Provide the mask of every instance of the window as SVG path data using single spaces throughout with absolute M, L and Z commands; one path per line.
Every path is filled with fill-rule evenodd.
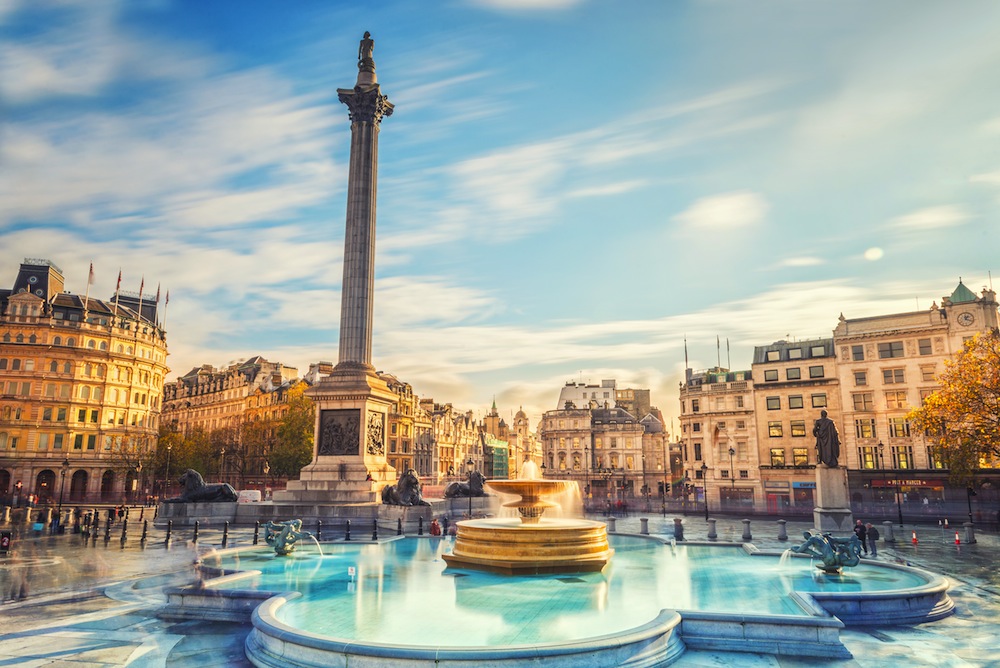
M 779 421 L 769 421 L 768 424 L 768 433 L 770 438 L 780 437 L 783 435 L 782 430 L 782 423 Z
M 701 430 L 701 423 L 693 423 L 692 428 L 693 432 L 700 432 Z M 614 439 L 612 439 L 613 443 Z
M 866 371 L 854 371 L 854 381 L 856 386 L 867 386 L 867 375 Z
M 795 349 L 789 349 L 788 354 L 788 359 L 802 359 L 802 349 L 797 348 Z
M 812 407 L 817 408 L 827 407 L 827 395 L 824 393 L 821 394 L 815 394 L 811 395 Z
M 43 421 L 52 421 L 52 407 L 48 407 L 43 409 L 42 416 Z
M 901 368 L 895 369 L 883 369 L 883 380 L 884 384 L 901 384 L 905 382 L 905 370 Z
M 702 444 L 699 442 L 694 442 L 693 447 L 694 461 L 700 461 L 702 458 Z
M 61 450 L 63 445 L 63 434 L 56 434 L 53 438 L 53 450 Z
M 720 472 L 722 478 L 727 479 L 730 477 L 730 473 L 728 469 L 722 469 Z
M 692 399 L 692 412 L 696 412 L 695 413 L 699 412 L 700 408 L 700 404 L 698 399 Z
M 764 378 L 765 382 L 773 382 L 778 380 L 778 370 L 774 369 L 764 370 Z
M 864 438 L 875 439 L 875 422 L 874 418 L 860 418 L 855 420 L 856 438 Z
M 42 433 L 38 435 L 37 446 L 37 450 L 47 450 L 49 442 L 49 434 Z
M 11 370 L 20 370 L 21 366 L 21 360 L 17 359 L 13 359 L 12 361 L 11 359 Z
M 889 417 L 889 433 L 890 437 L 906 437 L 910 436 L 910 426 L 908 420 L 904 417 Z
M 29 359 L 24 361 L 24 367 L 26 371 L 33 371 L 34 369 L 34 361 L 33 359 Z
M 809 464 L 808 455 L 808 448 L 793 448 L 793 462 L 794 466 L 806 466 Z
M 923 356 L 932 354 L 932 350 L 931 339 L 927 338 L 923 339 L 918 339 L 918 346 L 919 354 Z
M 98 421 L 98 410 L 94 409 L 96 410 L 91 410 L 90 415 L 90 422 L 93 423 L 97 423 Z
M 812 358 L 819 357 L 823 357 L 826 353 L 825 347 L 820 345 L 821 346 L 812 346 L 810 349 L 810 354 Z
M 87 450 L 94 450 L 96 445 L 96 435 L 92 434 L 87 436 Z
M 84 438 L 83 434 L 78 434 L 75 436 L 73 450 L 81 450 L 83 446 L 83 442 Z
M 921 380 L 924 382 L 931 382 L 935 381 L 935 366 L 922 366 L 920 370 L 921 370 Z
M 771 362 L 780 360 L 780 351 L 773 350 L 766 352 L 766 360 Z
M 824 378 L 824 366 L 809 366 L 809 378 Z
M 58 422 L 65 422 L 67 418 L 67 409 L 64 407 L 60 408 L 57 408 L 57 418 L 56 418 Z
M 617 448 L 618 446 L 618 439 L 615 437 L 611 437 L 610 440 L 610 447 L 613 448 Z
M 78 416 L 77 421 L 80 422 L 85 422 L 86 420 L 86 416 L 87 412 L 86 409 L 79 409 L 78 412 Z
M 863 447 L 859 448 L 859 459 L 862 469 L 876 469 L 875 451 L 875 447 L 868 447 Z
M 943 449 L 939 446 L 931 446 L 927 448 L 929 467 L 935 469 L 943 469 L 948 468 L 944 458 Z
M 887 408 L 890 409 L 902 409 L 907 407 L 907 391 L 888 391 L 885 393 Z
M 797 380 L 801 378 L 801 370 L 797 367 L 792 368 L 786 368 L 786 380 Z
M 895 358 L 903 357 L 903 344 L 900 340 L 895 342 L 879 343 L 878 346 L 878 355 L 880 359 Z
M 856 393 L 852 395 L 854 410 L 857 411 L 862 411 L 869 412 L 874 410 L 873 403 L 873 394 L 869 392 L 863 393 Z
M 920 389 L 919 392 L 921 406 L 925 403 L 927 398 L 935 392 L 935 390 L 929 389 Z
M 743 408 L 744 406 L 744 398 L 741 394 L 735 397 L 736 408 Z
M 791 434 L 792 437 L 806 437 L 806 431 L 805 422 L 801 420 L 794 420 L 790 422 Z
M 780 397 L 767 397 L 766 402 L 767 410 L 780 410 Z
M 892 454 L 895 468 L 904 469 L 912 468 L 912 446 L 893 446 L 892 450 Z
M 736 428 L 737 430 L 741 430 L 746 428 L 746 424 L 745 421 L 741 420 L 737 420 L 736 423 Z

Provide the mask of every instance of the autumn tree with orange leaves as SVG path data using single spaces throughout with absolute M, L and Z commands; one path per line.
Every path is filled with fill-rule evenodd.
M 944 371 L 938 378 L 941 387 L 927 398 L 921 407 L 912 410 L 908 416 L 915 428 L 926 431 L 928 441 L 940 447 L 953 483 L 963 485 L 971 483 L 978 469 L 988 466 L 994 466 L 1000 457 L 1000 335 L 996 330 L 978 334 L 967 342 L 956 358 L 946 361 Z

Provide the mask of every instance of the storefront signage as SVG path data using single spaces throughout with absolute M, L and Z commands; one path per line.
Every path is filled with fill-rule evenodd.
M 943 480 L 906 479 L 887 480 L 872 479 L 871 484 L 872 487 L 893 487 L 897 486 L 922 487 L 941 487 L 946 484 Z
M 817 484 L 813 481 L 814 482 L 793 482 L 792 487 L 796 489 L 815 489 Z
M 771 489 L 788 489 L 789 485 L 788 481 L 764 481 L 764 488 Z

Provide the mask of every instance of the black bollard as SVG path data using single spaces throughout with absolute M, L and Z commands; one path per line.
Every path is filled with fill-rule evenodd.
M 322 527 L 323 525 L 322 520 L 318 520 L 317 523 L 316 540 L 318 541 L 322 539 Z
M 192 542 L 197 543 L 198 539 L 200 525 L 200 521 L 196 520 L 194 524 L 194 528 Z
M 253 538 L 253 545 L 258 545 L 259 541 L 260 520 L 255 522 Z
M 106 543 L 110 541 L 111 527 L 111 519 L 108 519 L 106 524 L 105 531 L 104 539 Z
M 139 521 L 144 519 L 144 508 L 141 508 L 140 511 Z
M 168 544 L 170 543 L 172 530 L 172 520 L 168 520 L 166 530 L 165 543 Z
M 228 520 L 224 522 L 224 527 L 222 541 L 222 547 L 226 549 L 228 542 L 229 527 L 230 523 Z
M 378 527 L 377 520 L 373 520 L 373 525 L 372 540 L 377 542 L 378 538 Z
M 122 529 L 120 541 L 122 543 L 123 547 L 127 540 L 127 536 L 128 520 L 126 517 L 122 522 Z
M 345 526 L 345 541 L 351 541 L 351 521 L 348 519 Z
M 154 515 L 153 519 L 156 520 L 158 515 L 158 507 L 154 507 Z
M 397 524 L 397 535 L 403 535 L 403 530 L 402 519 L 398 517 Z
M 419 516 L 418 521 L 418 535 L 421 536 L 423 535 L 423 518 Z
M 140 542 L 144 548 L 147 539 L 148 527 L 148 520 L 143 520 L 143 527 Z

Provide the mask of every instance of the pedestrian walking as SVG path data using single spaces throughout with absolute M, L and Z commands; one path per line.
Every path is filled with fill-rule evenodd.
M 866 530 L 867 540 L 872 558 L 877 557 L 877 541 L 880 536 L 879 531 L 869 522 L 866 526 Z
M 859 519 L 858 519 L 854 528 L 854 532 L 859 540 L 864 553 L 868 555 L 867 534 L 866 525 Z

